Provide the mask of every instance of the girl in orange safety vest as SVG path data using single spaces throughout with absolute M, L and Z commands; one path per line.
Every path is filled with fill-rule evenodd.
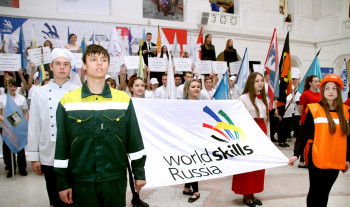
M 344 85 L 340 77 L 334 74 L 326 75 L 320 84 L 320 88 L 322 100 L 318 103 L 307 104 L 307 115 L 304 123 L 301 127 L 298 138 L 295 144 L 294 151 L 294 155 L 289 160 L 288 164 L 292 166 L 304 150 L 305 160 L 308 164 L 310 186 L 307 198 L 307 207 L 323 207 L 327 206 L 330 191 L 338 176 L 340 169 L 344 173 L 348 171 L 350 164 L 350 153 L 348 149 L 350 148 L 349 127 L 349 107 L 343 104 L 341 93 Z

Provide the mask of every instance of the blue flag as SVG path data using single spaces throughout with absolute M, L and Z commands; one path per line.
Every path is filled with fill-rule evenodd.
M 236 79 L 236 82 L 234 88 L 234 92 L 233 96 L 236 98 L 237 98 L 242 95 L 246 83 L 249 75 L 250 74 L 249 69 L 249 65 L 247 48 L 246 48 L 242 61 L 238 75 Z
M 343 90 L 341 91 L 342 95 L 342 99 L 344 103 L 348 98 L 349 87 L 348 84 L 349 83 L 348 78 L 348 74 L 346 62 L 346 58 L 344 58 L 344 60 L 342 68 L 340 72 L 340 73 L 339 77 L 340 76 L 344 84 Z
M 313 61 L 305 75 L 300 83 L 299 87 L 298 87 L 297 91 L 302 94 L 304 89 L 305 81 L 306 77 L 310 76 L 311 75 L 315 75 L 319 77 L 321 83 L 322 77 L 322 76 L 319 63 L 318 57 L 316 56 Z
M 7 146 L 11 149 L 12 152 L 16 154 L 21 150 L 27 145 L 27 137 L 28 125 L 27 121 L 24 116 L 21 109 L 17 106 L 12 97 L 11 97 L 9 91 L 7 94 L 7 98 L 6 107 L 4 113 L 3 132 L 2 137 Z
M 20 28 L 19 40 L 18 49 L 19 53 L 21 56 L 21 67 L 24 71 L 28 63 L 26 51 L 25 41 L 24 39 L 22 25 Z
M 81 53 L 83 53 L 84 54 L 86 50 L 85 36 L 85 33 L 83 39 L 82 37 L 81 46 Z
M 129 27 L 128 43 L 129 47 L 129 55 L 132 56 L 132 50 L 131 45 L 132 37 L 131 32 L 131 28 Z
M 68 36 L 67 37 L 68 41 L 67 39 L 68 44 L 70 44 L 70 40 L 69 35 L 70 37 L 69 25 L 68 28 Z
M 228 77 L 227 70 L 223 77 L 219 85 L 216 90 L 214 96 L 212 97 L 216 99 L 214 100 L 226 100 L 230 99 L 229 92 L 229 88 Z

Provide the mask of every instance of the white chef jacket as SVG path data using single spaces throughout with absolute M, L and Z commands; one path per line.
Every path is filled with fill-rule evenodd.
M 40 161 L 44 165 L 53 166 L 54 160 L 55 148 L 56 136 L 57 132 L 56 123 L 56 112 L 58 104 L 61 99 L 65 94 L 80 87 L 72 83 L 68 79 L 61 87 L 57 84 L 52 79 L 49 84 L 40 87 L 35 90 L 32 96 L 31 103 L 31 109 L 29 113 L 28 138 L 28 143 L 26 148 L 27 156 L 27 161 Z
M 166 87 L 164 87 L 163 85 L 161 86 L 156 89 L 155 96 L 154 98 L 159 99 L 167 99 L 167 91 Z

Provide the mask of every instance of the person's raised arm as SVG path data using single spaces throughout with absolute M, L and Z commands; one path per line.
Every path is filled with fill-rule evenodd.
M 146 82 L 146 90 L 150 91 L 148 90 L 152 89 L 150 87 L 150 70 L 147 65 L 145 67 L 147 72 L 146 75 L 147 73 Z
M 32 62 L 30 62 L 30 66 L 32 69 L 30 75 L 29 73 L 27 89 L 29 91 L 33 84 L 33 78 L 36 71 L 35 70 L 35 64 Z
M 27 87 L 27 83 L 23 75 L 23 71 L 21 67 L 18 71 L 19 76 L 22 82 L 22 85 L 20 91 L 21 89 L 21 91 L 23 95 L 26 90 L 28 86 Z

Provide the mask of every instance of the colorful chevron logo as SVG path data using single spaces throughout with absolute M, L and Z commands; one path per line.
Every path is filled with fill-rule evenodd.
M 216 132 L 220 133 L 224 138 L 220 138 L 214 135 L 210 136 L 217 141 L 224 142 L 228 143 L 233 140 L 238 141 L 244 141 L 246 137 L 246 136 L 243 130 L 236 126 L 235 125 L 227 114 L 223 111 L 222 110 L 218 111 L 218 114 L 222 116 L 227 122 L 223 122 L 215 112 L 207 106 L 203 107 L 203 112 L 207 113 L 210 116 L 217 122 L 216 126 L 212 126 L 208 124 L 204 123 L 203 122 L 203 127 L 206 128 L 213 130 Z

